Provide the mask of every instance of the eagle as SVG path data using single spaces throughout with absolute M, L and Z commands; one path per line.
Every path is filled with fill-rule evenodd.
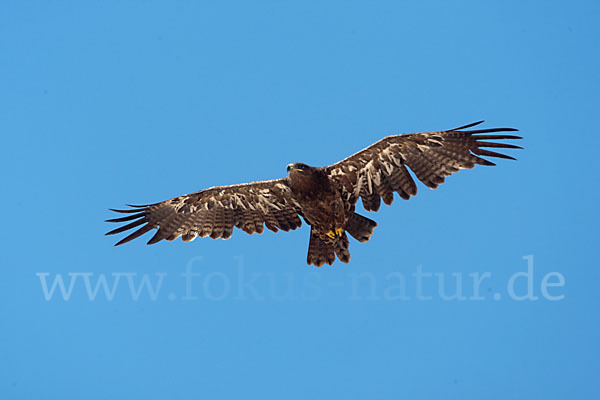
M 505 134 L 518 129 L 510 128 L 469 129 L 485 121 L 481 121 L 448 130 L 394 135 L 386 137 L 358 152 L 332 165 L 321 167 L 310 166 L 303 163 L 288 164 L 285 178 L 225 186 L 217 186 L 157 203 L 142 205 L 128 205 L 129 209 L 110 209 L 125 216 L 105 221 L 113 223 L 128 223 L 105 234 L 110 235 L 136 229 L 118 242 L 114 246 L 128 242 L 156 228 L 156 231 L 147 244 L 153 244 L 165 239 L 171 242 L 180 236 L 185 243 L 199 237 L 230 239 L 234 226 L 249 234 L 262 233 L 265 227 L 274 232 L 293 230 L 300 227 L 303 219 L 311 228 L 307 259 L 307 264 L 319 267 L 325 264 L 332 265 L 336 258 L 347 264 L 350 259 L 348 234 L 361 243 L 369 240 L 378 223 L 355 212 L 355 207 L 360 197 L 365 211 L 378 211 L 382 200 L 385 205 L 393 204 L 394 192 L 406 200 L 417 194 L 417 186 L 409 170 L 427 187 L 434 189 L 444 182 L 446 177 L 460 170 L 480 165 L 494 166 L 494 163 L 479 156 L 494 157 L 515 160 L 515 158 L 484 148 L 522 149 L 517 145 L 493 141 L 523 139 L 519 136 Z

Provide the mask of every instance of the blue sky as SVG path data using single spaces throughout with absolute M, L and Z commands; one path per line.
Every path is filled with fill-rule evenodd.
M 600 101 L 599 8 L 596 2 L 525 1 L 269 2 L 3 2 L 0 6 L 0 112 L 3 203 L 0 360 L 0 397 L 8 399 L 49 398 L 360 398 L 460 399 L 599 398 L 599 273 L 595 248 L 598 235 L 597 148 L 600 142 L 594 119 Z M 329 165 L 389 134 L 452 128 L 482 119 L 487 127 L 506 126 L 520 128 L 524 150 L 510 153 L 520 159 L 460 172 L 434 192 L 420 184 L 418 196 L 367 215 L 379 222 L 372 240 L 364 245 L 351 241 L 352 262 L 319 269 L 306 266 L 308 227 L 288 233 L 247 236 L 238 230 L 228 241 L 163 242 L 147 247 L 142 239 L 114 249 L 115 237 L 104 237 L 111 207 L 159 201 L 215 185 L 282 177 L 288 162 Z M 461 283 L 461 299 L 448 299 Z

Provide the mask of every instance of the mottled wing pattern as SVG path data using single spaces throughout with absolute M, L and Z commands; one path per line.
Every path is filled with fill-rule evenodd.
M 360 197 L 366 210 L 378 211 L 381 198 L 387 206 L 393 202 L 393 193 L 397 192 L 402 199 L 408 199 L 417 193 L 417 187 L 408 169 L 412 170 L 415 176 L 428 187 L 434 189 L 444 182 L 445 177 L 465 168 L 473 168 L 476 164 L 491 165 L 495 164 L 478 156 L 487 156 L 514 159 L 510 156 L 484 149 L 493 148 L 521 149 L 521 147 L 510 144 L 487 141 L 501 139 L 522 139 L 518 136 L 496 133 L 516 131 L 512 128 L 501 128 L 466 130 L 484 121 L 482 121 L 445 131 L 407 134 L 389 136 L 353 155 L 337 163 L 325 168 L 330 177 L 338 182 L 347 200 L 354 204 Z
M 250 234 L 263 232 L 265 226 L 276 233 L 279 229 L 289 231 L 301 226 L 300 208 L 293 198 L 287 178 L 276 180 L 262 181 L 238 185 L 215 187 L 150 205 L 136 206 L 126 210 L 111 210 L 120 213 L 131 214 L 123 217 L 107 220 L 107 222 L 129 223 L 107 233 L 111 235 L 138 228 L 115 245 L 119 245 L 134 239 L 155 228 L 157 231 L 147 244 L 152 244 L 164 239 L 173 240 L 181 235 L 183 241 L 192 241 L 196 236 L 228 239 L 232 234 L 233 228 L 237 227 Z

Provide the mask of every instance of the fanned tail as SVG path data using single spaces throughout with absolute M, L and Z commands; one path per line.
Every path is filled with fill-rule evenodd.
M 332 239 L 327 237 L 323 238 L 312 228 L 310 238 L 307 260 L 307 264 L 319 267 L 325 264 L 332 265 L 337 256 L 341 262 L 348 263 L 350 259 L 350 254 L 348 249 L 349 245 L 349 241 L 345 232 L 338 236 Z

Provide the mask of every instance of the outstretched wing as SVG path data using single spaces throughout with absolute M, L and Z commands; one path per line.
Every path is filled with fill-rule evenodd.
M 265 226 L 276 233 L 278 229 L 289 231 L 301 226 L 300 209 L 293 197 L 286 178 L 276 180 L 262 181 L 237 185 L 215 187 L 150 205 L 136 206 L 126 210 L 111 210 L 119 213 L 132 214 L 120 218 L 110 219 L 106 222 L 129 223 L 105 234 L 111 235 L 138 228 L 115 245 L 119 245 L 134 239 L 155 228 L 157 231 L 147 244 L 153 244 L 163 239 L 173 240 L 182 235 L 182 241 L 192 241 L 196 236 L 227 239 L 232 235 L 233 227 L 237 227 L 250 234 L 263 232 Z
M 522 139 L 518 136 L 492 133 L 517 131 L 512 128 L 500 128 L 473 130 L 465 130 L 483 122 L 478 122 L 446 131 L 406 134 L 389 136 L 337 163 L 324 168 L 330 177 L 337 181 L 348 201 L 355 203 L 360 197 L 366 210 L 375 211 L 379 209 L 381 198 L 387 206 L 393 202 L 393 193 L 397 192 L 403 199 L 408 199 L 417 193 L 417 187 L 407 168 L 410 168 L 419 180 L 432 189 L 443 183 L 446 177 L 464 168 L 473 168 L 476 164 L 491 165 L 495 164 L 478 156 L 486 156 L 513 159 L 513 157 L 484 149 L 486 147 L 517 149 L 522 148 L 511 144 L 492 142 L 486 140 L 509 139 Z

